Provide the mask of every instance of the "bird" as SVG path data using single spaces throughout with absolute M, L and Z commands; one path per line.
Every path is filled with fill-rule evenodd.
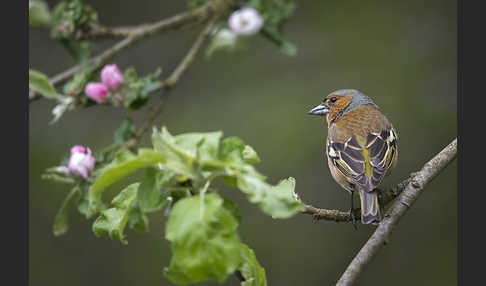
M 353 205 L 353 195 L 356 190 L 359 194 L 361 211 L 361 223 L 377 225 L 382 220 L 378 197 L 378 192 L 377 188 L 385 177 L 391 174 L 392 169 L 396 166 L 398 158 L 398 133 L 390 121 L 370 97 L 355 89 L 341 89 L 332 92 L 323 99 L 322 103 L 311 109 L 308 114 L 326 117 L 328 132 L 326 140 L 326 155 L 331 176 L 341 187 L 351 193 L 351 204 L 350 215 L 356 228 Z

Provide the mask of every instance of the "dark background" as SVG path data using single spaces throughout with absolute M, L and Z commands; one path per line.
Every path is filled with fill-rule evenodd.
M 305 201 L 319 207 L 348 209 L 349 196 L 331 179 L 324 156 L 325 121 L 305 114 L 330 92 L 342 88 L 359 89 L 374 99 L 399 132 L 400 158 L 394 173 L 384 181 L 384 187 L 397 183 L 419 168 L 456 136 L 456 1 L 298 1 L 295 15 L 285 27 L 285 35 L 299 47 L 297 57 L 287 57 L 261 37 L 252 38 L 247 49 L 233 53 L 215 53 L 210 60 L 199 57 L 168 98 L 163 111 L 156 121 L 157 126 L 166 125 L 171 133 L 223 130 L 225 136 L 237 136 L 256 149 L 262 160 L 257 167 L 273 183 L 291 175 L 297 179 L 297 191 Z M 75 212 L 70 213 L 71 229 L 64 237 L 55 238 L 52 234 L 52 221 L 69 187 L 40 180 L 44 168 L 55 166 L 74 144 L 89 145 L 94 151 L 109 144 L 123 114 L 123 110 L 100 106 L 67 113 L 56 125 L 48 125 L 53 102 L 42 100 L 29 105 L 29 174 L 30 178 L 29 241 L 29 273 L 31 285 L 171 285 L 161 272 L 170 260 L 169 244 L 163 238 L 165 220 L 159 212 L 151 215 L 149 234 L 127 230 L 129 244 L 125 246 L 105 238 L 96 238 L 91 230 L 91 222 Z M 220 193 L 236 200 L 244 217 L 238 230 L 242 240 L 255 250 L 258 260 L 266 269 L 269 285 L 333 285 L 348 264 L 373 231 L 374 227 L 360 225 L 357 232 L 347 223 L 319 222 L 313 224 L 310 216 L 302 215 L 286 220 L 274 220 L 264 214 L 235 189 L 223 188 Z M 433 181 L 400 223 L 390 239 L 390 244 L 383 248 L 363 273 L 357 285 L 456 285 L 457 273 L 456 162 Z M 192 43 L 198 31 L 197 27 L 156 36 L 132 47 L 114 60 L 122 70 L 133 64 L 142 75 L 161 65 L 165 76 L 174 68 Z M 185 9 L 185 1 L 107 1 L 88 1 L 99 13 L 100 22 L 108 26 L 131 25 L 159 20 Z M 29 66 L 52 76 L 74 64 L 66 51 L 49 37 L 45 29 L 29 29 Z M 107 200 L 124 185 L 118 184 L 105 194 Z M 99 44 L 98 52 L 114 42 L 103 39 Z M 229 277 L 224 285 L 238 285 L 236 277 Z M 147 136 L 141 146 L 151 146 Z M 126 179 L 125 183 L 135 181 L 136 175 Z M 58 1 L 49 1 L 50 8 Z M 143 111 L 134 116 L 141 119 Z

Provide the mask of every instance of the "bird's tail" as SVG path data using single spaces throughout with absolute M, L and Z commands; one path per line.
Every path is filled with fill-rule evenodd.
M 361 204 L 361 220 L 363 224 L 377 224 L 381 221 L 380 206 L 379 208 L 378 197 L 376 190 L 369 192 L 359 189 L 359 193 Z

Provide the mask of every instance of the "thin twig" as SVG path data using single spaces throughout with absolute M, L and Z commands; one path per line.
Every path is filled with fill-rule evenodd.
M 178 14 L 167 19 L 151 24 L 142 25 L 136 28 L 130 28 L 122 33 L 127 33 L 125 38 L 101 54 L 82 63 L 74 66 L 54 76 L 50 80 L 50 84 L 55 85 L 62 83 L 87 66 L 91 66 L 98 69 L 105 64 L 116 55 L 137 42 L 149 36 L 152 36 L 166 30 L 175 29 L 194 22 L 203 21 L 207 20 L 212 15 L 222 11 L 227 8 L 227 1 L 221 0 L 213 0 L 196 9 Z M 29 91 L 29 103 L 38 99 L 42 98 L 39 94 Z
M 336 286 L 347 286 L 351 285 L 355 282 L 365 266 L 368 264 L 382 246 L 388 243 L 392 231 L 406 212 L 416 200 L 428 183 L 444 170 L 447 165 L 457 156 L 457 137 L 438 154 L 424 165 L 422 169 L 414 175 L 405 188 L 389 209 L 373 234 L 354 258 L 337 283 Z
M 209 22 L 199 35 L 195 42 L 187 54 L 184 58 L 168 78 L 165 82 L 165 86 L 168 90 L 175 85 L 179 80 L 181 76 L 187 69 L 193 61 L 196 55 L 201 48 L 204 42 L 210 34 L 219 15 L 215 15 Z
M 214 16 L 209 22 L 206 26 L 200 33 L 192 46 L 186 55 L 177 66 L 168 78 L 162 82 L 161 87 L 166 87 L 166 92 L 176 84 L 177 84 L 184 71 L 187 70 L 190 65 L 193 61 L 197 53 L 201 48 L 204 42 L 209 35 L 217 19 L 217 16 Z M 153 106 L 147 116 L 144 120 L 140 126 L 135 132 L 132 138 L 119 148 L 120 150 L 133 148 L 137 145 L 139 140 L 143 135 L 150 127 L 152 123 L 158 115 L 162 109 L 163 103 L 163 96 L 167 94 L 162 94 L 160 102 Z
M 125 37 L 129 36 L 140 29 L 142 27 L 147 25 L 134 26 L 116 27 L 107 27 L 99 25 L 93 25 L 89 31 L 83 32 L 83 33 L 80 38 L 90 38 L 113 37 L 113 38 L 120 37 Z
M 120 150 L 129 149 L 135 148 L 139 141 L 142 136 L 149 128 L 162 109 L 163 105 L 163 100 L 161 95 L 161 100 L 157 104 L 153 106 L 140 126 L 135 132 L 131 139 L 125 142 L 125 144 L 120 147 Z

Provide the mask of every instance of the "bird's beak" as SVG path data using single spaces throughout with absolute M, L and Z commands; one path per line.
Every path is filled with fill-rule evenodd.
M 324 115 L 326 114 L 330 111 L 328 106 L 320 104 L 309 111 L 308 114 L 315 115 Z

